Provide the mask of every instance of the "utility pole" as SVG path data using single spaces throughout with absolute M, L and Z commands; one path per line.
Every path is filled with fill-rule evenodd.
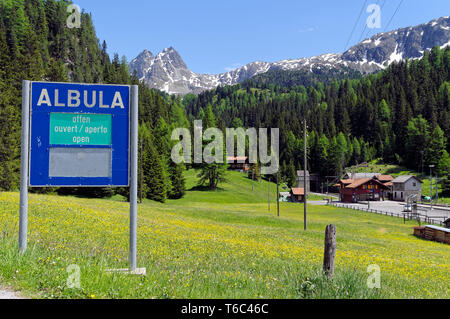
M 433 208 L 432 205 L 433 207 L 433 189 L 432 172 L 432 168 L 436 165 L 429 165 L 430 171 L 430 210 L 434 209 Z
M 269 177 L 268 190 L 268 209 L 270 213 L 270 189 L 271 177 Z
M 307 140 L 307 134 L 306 130 L 307 130 L 306 118 L 305 116 L 304 123 L 304 229 L 306 232 L 307 228 L 307 184 L 306 180 L 307 164 L 307 143 L 306 138 Z
M 436 192 L 436 205 L 438 205 L 439 201 L 439 195 L 438 191 L 439 193 L 438 186 L 439 188 L 438 182 L 439 184 L 439 178 L 436 172 L 436 188 L 435 186 Z
M 252 172 L 252 193 L 254 190 L 254 183 L 255 169 L 255 165 L 253 165 Z
M 277 215 L 279 218 L 280 214 L 279 198 L 279 171 L 277 171 Z

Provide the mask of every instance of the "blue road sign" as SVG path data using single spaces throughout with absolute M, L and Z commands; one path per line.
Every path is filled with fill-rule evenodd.
M 38 82 L 31 82 L 31 118 L 29 184 L 33 187 L 56 186 L 61 187 L 78 186 L 129 186 L 130 148 L 130 87 L 119 85 L 102 85 Z

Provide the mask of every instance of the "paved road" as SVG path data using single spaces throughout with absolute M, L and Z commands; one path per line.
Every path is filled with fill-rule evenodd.
M 372 200 L 370 203 L 370 209 L 373 209 L 385 212 L 400 214 L 403 213 L 405 203 L 398 202 L 392 201 L 381 201 L 377 202 Z M 430 207 L 419 206 L 419 213 L 427 216 L 430 218 L 435 218 L 439 220 L 450 218 L 450 210 L 446 209 L 442 209 L 434 208 L 430 211 Z M 368 204 L 356 203 L 333 203 L 339 206 L 346 205 L 344 206 L 350 206 L 360 208 L 368 208 Z
M 8 290 L 2 289 L 0 289 L 0 299 L 22 299 L 18 294 Z
M 325 201 L 313 201 L 309 200 L 307 203 L 308 205 L 312 205 L 321 206 L 325 205 L 329 202 Z

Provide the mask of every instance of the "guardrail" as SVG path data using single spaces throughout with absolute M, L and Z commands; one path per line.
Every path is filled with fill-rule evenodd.
M 434 216 L 431 219 L 429 216 L 417 213 L 406 212 L 404 213 L 398 213 L 382 211 L 374 209 L 359 207 L 344 204 L 337 202 L 331 202 L 326 205 L 354 210 L 380 214 L 392 217 L 403 218 L 404 222 L 407 220 L 417 220 L 420 226 L 421 222 L 438 225 L 440 226 L 444 226 L 444 222 L 447 217 L 445 216 Z M 440 218 L 444 219 L 441 221 L 436 219 Z

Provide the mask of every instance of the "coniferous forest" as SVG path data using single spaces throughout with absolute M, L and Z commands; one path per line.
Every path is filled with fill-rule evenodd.
M 66 28 L 68 1 L 44 0 L 1 0 L 0 8 L 0 190 L 17 190 L 19 185 L 20 155 L 20 129 L 22 80 L 94 83 L 139 84 L 141 158 L 143 196 L 163 202 L 168 198 L 181 198 L 185 191 L 183 175 L 184 165 L 176 165 L 170 159 L 170 152 L 174 142 L 170 140 L 172 130 L 177 127 L 191 127 L 194 119 L 212 120 L 218 128 L 232 127 L 279 128 L 281 177 L 291 186 L 295 184 L 295 171 L 302 168 L 303 159 L 303 121 L 306 117 L 308 128 L 308 165 L 311 171 L 322 176 L 341 176 L 345 167 L 379 158 L 386 163 L 394 163 L 419 171 L 431 164 L 436 165 L 439 177 L 448 179 L 450 171 L 449 145 L 447 138 L 450 132 L 450 49 L 435 48 L 421 59 L 400 62 L 377 74 L 362 77 L 354 72 L 332 72 L 325 74 L 277 71 L 258 76 L 239 85 L 222 87 L 196 95 L 188 94 L 183 99 L 149 88 L 130 73 L 126 58 L 116 54 L 111 58 L 107 51 L 107 44 L 97 39 L 91 15 L 82 12 L 81 28 Z M 87 192 L 98 196 L 113 195 L 110 189 L 92 190 L 63 189 L 57 192 Z M 126 195 L 125 188 L 115 191 Z M 448 192 L 449 186 L 448 180 L 444 184 Z M 209 182 L 201 177 L 202 183 Z
M 172 128 L 187 126 L 187 121 L 181 100 L 148 88 L 139 82 L 136 77 L 130 75 L 126 58 L 120 58 L 116 53 L 111 60 L 107 52 L 107 42 L 100 43 L 96 35 L 91 16 L 83 12 L 81 16 L 81 27 L 71 29 L 66 27 L 68 1 L 50 0 L 1 0 L 0 6 L 0 190 L 17 190 L 19 186 L 20 170 L 20 138 L 21 102 L 22 80 L 91 83 L 118 84 L 139 84 L 141 158 L 143 171 L 142 196 L 163 202 L 168 198 L 180 198 L 184 193 L 183 166 L 169 162 L 170 150 L 169 134 Z M 59 193 L 74 193 L 97 196 L 113 195 L 111 189 L 58 189 Z M 127 189 L 120 189 L 115 191 L 126 195 Z
M 449 173 L 449 145 L 446 140 L 450 133 L 450 49 L 436 48 L 426 53 L 422 59 L 405 61 L 395 64 L 377 74 L 359 78 L 354 74 L 345 79 L 338 72 L 335 80 L 324 78 L 323 74 L 301 77 L 302 72 L 282 71 L 269 72 L 232 87 L 220 87 L 197 96 L 191 95 L 185 97 L 183 101 L 189 116 L 195 117 L 201 115 L 208 106 L 212 106 L 214 112 L 221 121 L 221 127 L 232 127 L 237 120 L 245 127 L 280 127 L 280 161 L 282 176 L 291 184 L 295 183 L 295 170 L 301 168 L 303 161 L 303 119 L 307 121 L 308 168 L 322 176 L 341 176 L 345 167 L 379 158 L 386 163 L 398 164 L 417 171 L 422 171 L 431 164 L 436 165 L 439 177 L 446 178 Z

